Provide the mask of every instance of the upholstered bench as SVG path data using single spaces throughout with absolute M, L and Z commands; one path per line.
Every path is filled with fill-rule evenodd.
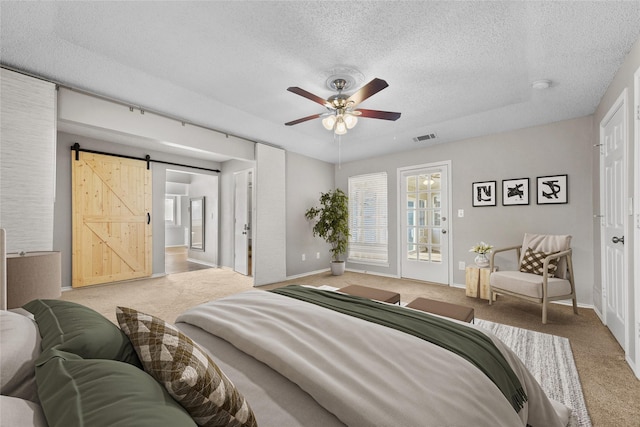
M 400 300 L 400 294 L 395 292 L 377 289 L 359 285 L 350 285 L 345 287 L 338 289 L 338 291 L 346 294 L 357 296 L 389 303 L 394 304 L 399 304 Z
M 474 322 L 474 309 L 472 308 L 450 303 L 423 298 L 420 297 L 407 304 L 407 307 L 446 317 L 466 322 Z

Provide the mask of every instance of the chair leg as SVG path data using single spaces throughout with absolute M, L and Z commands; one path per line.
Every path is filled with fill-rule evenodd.
M 490 288 L 489 295 L 489 305 L 492 305 L 493 297 L 494 294 L 492 290 Z
M 542 304 L 542 323 L 545 324 L 547 323 L 547 305 L 548 303 L 545 299 Z
M 574 295 L 572 299 L 573 306 L 573 310 L 574 314 L 578 315 L 577 302 L 577 297 Z

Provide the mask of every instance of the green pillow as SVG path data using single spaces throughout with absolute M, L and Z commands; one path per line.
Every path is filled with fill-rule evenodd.
M 178 427 L 197 426 L 189 415 L 168 393 L 164 387 L 144 371 L 126 363 L 111 360 L 93 359 L 82 359 L 76 355 L 52 350 L 47 357 L 42 357 L 36 368 L 36 378 L 41 405 L 50 427 L 98 427 L 117 426 L 145 427 L 172 426 Z
M 125 362 L 142 369 L 141 363 L 127 336 L 113 323 L 99 313 L 85 306 L 71 302 L 59 300 L 46 300 L 38 299 L 28 303 L 22 307 L 33 314 L 42 339 L 41 344 L 43 353 L 51 349 L 72 353 L 86 359 L 107 359 Z

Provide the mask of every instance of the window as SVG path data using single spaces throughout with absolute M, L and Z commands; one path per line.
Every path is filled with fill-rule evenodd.
M 176 223 L 176 216 L 175 197 L 166 197 L 165 200 L 165 220 L 167 223 L 174 224 Z
M 379 264 L 388 264 L 387 176 L 386 172 L 349 177 L 349 227 L 351 236 L 349 242 L 348 261 L 353 262 Z

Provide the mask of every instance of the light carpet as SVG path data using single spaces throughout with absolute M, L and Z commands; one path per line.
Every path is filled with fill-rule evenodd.
M 569 340 L 565 338 L 478 319 L 474 322 L 479 326 L 490 331 L 514 351 L 539 383 L 544 391 L 550 398 L 563 403 L 573 410 L 568 427 L 588 427 L 592 426 L 586 407 L 579 378 Z

